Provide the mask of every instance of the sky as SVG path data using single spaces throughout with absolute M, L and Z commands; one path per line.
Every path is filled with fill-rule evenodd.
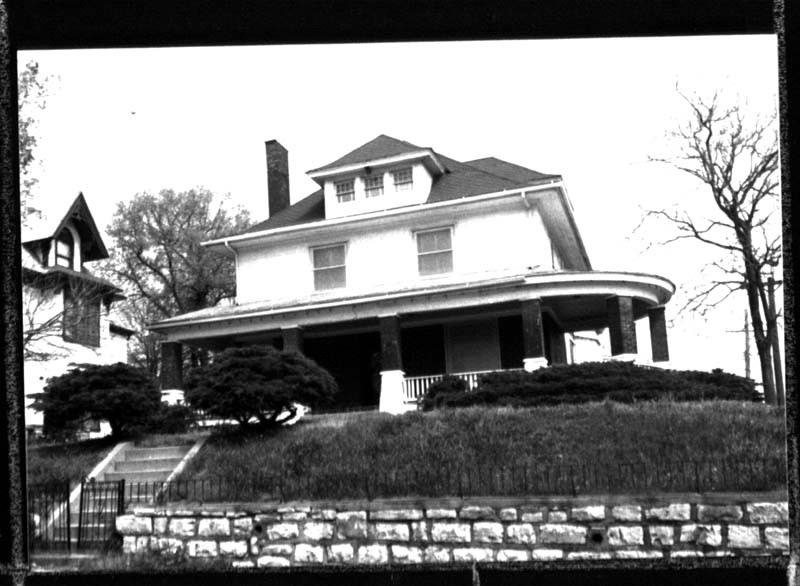
M 713 251 L 699 244 L 657 245 L 671 234 L 652 222 L 637 230 L 646 209 L 677 206 L 701 217 L 711 217 L 710 199 L 700 183 L 667 166 L 648 159 L 671 154 L 665 135 L 687 117 L 687 107 L 679 93 L 709 97 L 717 90 L 724 99 L 740 101 L 748 112 L 767 114 L 777 109 L 777 42 L 773 35 L 500 41 L 45 51 L 20 52 L 18 62 L 38 61 L 50 93 L 36 126 L 39 183 L 35 202 L 42 210 L 58 209 L 82 191 L 101 230 L 110 223 L 116 204 L 142 192 L 203 186 L 248 209 L 256 221 L 268 215 L 264 141 L 277 138 L 289 151 L 291 201 L 297 201 L 317 188 L 304 172 L 325 164 L 383 133 L 463 161 L 492 156 L 546 173 L 562 174 L 594 269 L 650 272 L 670 278 L 683 291 L 699 282 L 703 265 L 714 258 Z M 744 375 L 743 336 L 744 299 L 738 297 L 706 318 L 676 312 L 678 297 L 668 308 L 672 365 L 681 368 L 721 368 Z M 639 323 L 639 352 L 649 352 L 647 323 Z

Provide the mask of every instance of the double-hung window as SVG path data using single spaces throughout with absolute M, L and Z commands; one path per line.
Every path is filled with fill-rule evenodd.
M 399 169 L 392 172 L 394 187 L 396 192 L 412 190 L 413 186 L 412 170 L 409 166 L 408 168 Z
M 345 250 L 345 244 L 339 244 L 337 245 L 319 247 L 312 249 L 314 278 L 314 286 L 315 290 L 324 290 L 345 287 L 346 283 Z
M 418 256 L 419 275 L 432 275 L 452 272 L 453 268 L 452 251 L 452 231 L 450 227 L 424 231 L 416 233 L 416 237 Z
M 352 201 L 354 200 L 354 179 L 336 182 L 335 186 L 337 201 L 340 203 Z
M 383 195 L 384 191 L 383 186 L 383 174 L 377 174 L 379 175 L 369 176 L 364 178 L 365 186 L 365 193 L 366 197 L 374 197 Z

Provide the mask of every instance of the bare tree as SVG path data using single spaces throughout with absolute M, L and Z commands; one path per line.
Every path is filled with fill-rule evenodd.
M 783 403 L 782 379 L 776 392 L 776 378 L 772 363 L 780 364 L 779 347 L 771 342 L 777 339 L 778 312 L 770 302 L 768 282 L 781 261 L 781 234 L 779 220 L 776 216 L 779 209 L 779 155 L 775 114 L 765 118 L 747 118 L 740 104 L 724 108 L 717 94 L 710 101 L 681 94 L 690 109 L 690 116 L 687 122 L 668 134 L 678 153 L 670 157 L 650 160 L 666 163 L 702 182 L 713 202 L 714 216 L 709 218 L 694 217 L 684 210 L 649 210 L 645 218 L 656 218 L 670 224 L 677 234 L 666 240 L 664 244 L 686 239 L 697 241 L 717 250 L 720 256 L 705 269 L 705 282 L 690 294 L 684 308 L 702 313 L 722 303 L 737 292 L 745 291 L 767 404 Z

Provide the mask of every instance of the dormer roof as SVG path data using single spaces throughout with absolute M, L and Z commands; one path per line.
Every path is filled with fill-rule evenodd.
M 435 177 L 448 171 L 438 156 L 431 148 L 417 146 L 407 142 L 382 134 L 327 165 L 308 171 L 307 174 L 313 179 L 319 182 L 327 177 L 359 170 L 369 166 L 375 166 L 406 161 L 422 160 L 431 173 Z
M 560 175 L 542 173 L 491 157 L 463 163 L 437 153 L 431 148 L 422 147 L 383 134 L 332 162 L 309 172 L 321 178 L 350 170 L 362 168 L 368 164 L 420 152 L 423 157 L 430 153 L 431 161 L 435 160 L 444 171 L 434 175 L 430 193 L 426 203 L 432 203 L 517 188 L 542 182 L 560 180 Z M 323 191 L 318 190 L 250 228 L 247 232 L 256 232 L 322 220 L 326 218 Z
M 23 245 L 29 245 L 42 240 L 47 240 L 57 237 L 68 222 L 72 221 L 73 225 L 80 235 L 82 246 L 82 259 L 86 262 L 105 259 L 109 256 L 106 248 L 83 194 L 79 193 L 70 206 L 63 212 L 50 212 L 44 217 L 32 221 L 24 231 L 22 238 Z

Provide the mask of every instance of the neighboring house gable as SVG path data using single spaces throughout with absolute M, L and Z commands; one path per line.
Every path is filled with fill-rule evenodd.
M 26 396 L 41 392 L 48 378 L 65 373 L 72 364 L 92 363 L 101 364 L 127 361 L 127 341 L 133 331 L 114 321 L 113 304 L 124 298 L 121 289 L 107 280 L 91 273 L 86 264 L 107 258 L 108 253 L 83 195 L 79 194 L 63 214 L 56 214 L 51 220 L 43 219 L 28 227 L 23 235 L 22 257 L 23 295 L 23 330 Z M 26 409 L 26 425 L 30 428 L 40 428 L 43 414 Z

